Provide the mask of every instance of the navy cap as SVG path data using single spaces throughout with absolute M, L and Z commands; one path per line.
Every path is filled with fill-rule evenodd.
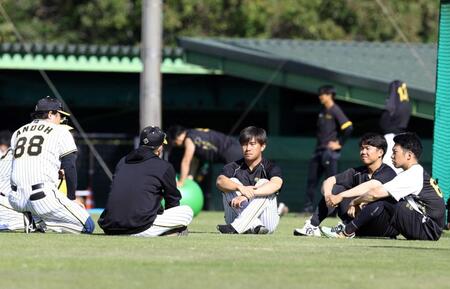
M 156 148 L 163 144 L 167 144 L 166 137 L 166 135 L 159 127 L 155 126 L 149 126 L 145 128 L 141 131 L 140 138 L 140 145 L 148 146 L 148 147 L 152 148 Z
M 64 111 L 63 108 L 62 104 L 58 99 L 47 96 L 47 97 L 40 99 L 37 104 L 35 108 L 35 112 L 39 112 L 56 111 L 63 115 L 70 116 L 70 114 Z

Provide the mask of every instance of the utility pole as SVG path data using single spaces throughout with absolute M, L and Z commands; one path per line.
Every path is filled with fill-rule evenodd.
M 160 69 L 162 45 L 162 0 L 142 0 L 142 7 L 141 43 L 141 58 L 143 65 L 143 70 L 140 79 L 140 126 L 141 130 L 145 127 L 151 125 L 161 127 L 162 118 L 161 115 L 161 76 Z

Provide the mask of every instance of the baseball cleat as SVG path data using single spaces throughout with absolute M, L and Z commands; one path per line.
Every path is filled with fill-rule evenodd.
M 320 227 L 321 232 L 328 238 L 335 238 L 348 239 L 353 238 L 355 237 L 355 233 L 348 235 L 345 232 L 345 225 L 341 223 L 340 223 L 334 227 Z
M 227 225 L 217 225 L 217 229 L 220 233 L 225 234 L 238 234 L 236 230 L 229 224 L 225 224 Z
M 189 232 L 187 226 L 183 226 L 181 227 L 172 229 L 161 234 L 161 236 L 187 236 Z
M 265 226 L 259 225 L 261 226 L 257 226 L 252 230 L 253 232 L 253 234 L 268 234 L 269 232 L 269 231 Z
M 311 224 L 310 220 L 306 220 L 304 226 L 301 228 L 296 228 L 293 233 L 294 236 L 304 236 L 317 237 L 321 237 L 322 235 L 319 227 Z
M 278 208 L 277 207 L 277 212 L 280 217 L 285 215 L 289 212 L 289 208 L 282 202 L 280 202 Z

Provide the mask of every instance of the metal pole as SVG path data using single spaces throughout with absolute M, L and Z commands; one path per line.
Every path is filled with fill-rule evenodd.
M 162 32 L 162 0 L 142 0 L 142 20 L 141 37 L 142 41 L 141 46 L 141 57 L 143 65 L 143 71 L 140 80 L 140 126 L 141 130 L 147 126 L 152 125 L 161 127 L 161 75 L 160 71 Z

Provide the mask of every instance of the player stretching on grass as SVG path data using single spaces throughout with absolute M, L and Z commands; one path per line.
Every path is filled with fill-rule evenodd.
M 92 233 L 95 226 L 93 220 L 82 206 L 74 201 L 70 200 L 58 191 L 59 177 L 58 172 L 60 168 L 64 169 L 66 177 L 70 179 L 68 183 L 76 184 L 77 173 L 75 167 L 76 155 L 77 151 L 73 137 L 67 129 L 59 124 L 70 114 L 63 111 L 61 102 L 54 98 L 47 97 L 39 100 L 32 115 L 34 121 L 23 126 L 14 132 L 11 141 L 11 147 L 13 154 L 11 180 L 11 187 L 12 191 L 9 196 L 9 201 L 14 209 L 21 212 L 30 212 L 39 223 L 47 228 L 57 232 L 86 233 Z M 30 215 L 24 231 L 28 232 L 34 228 L 28 225 L 34 223 Z

